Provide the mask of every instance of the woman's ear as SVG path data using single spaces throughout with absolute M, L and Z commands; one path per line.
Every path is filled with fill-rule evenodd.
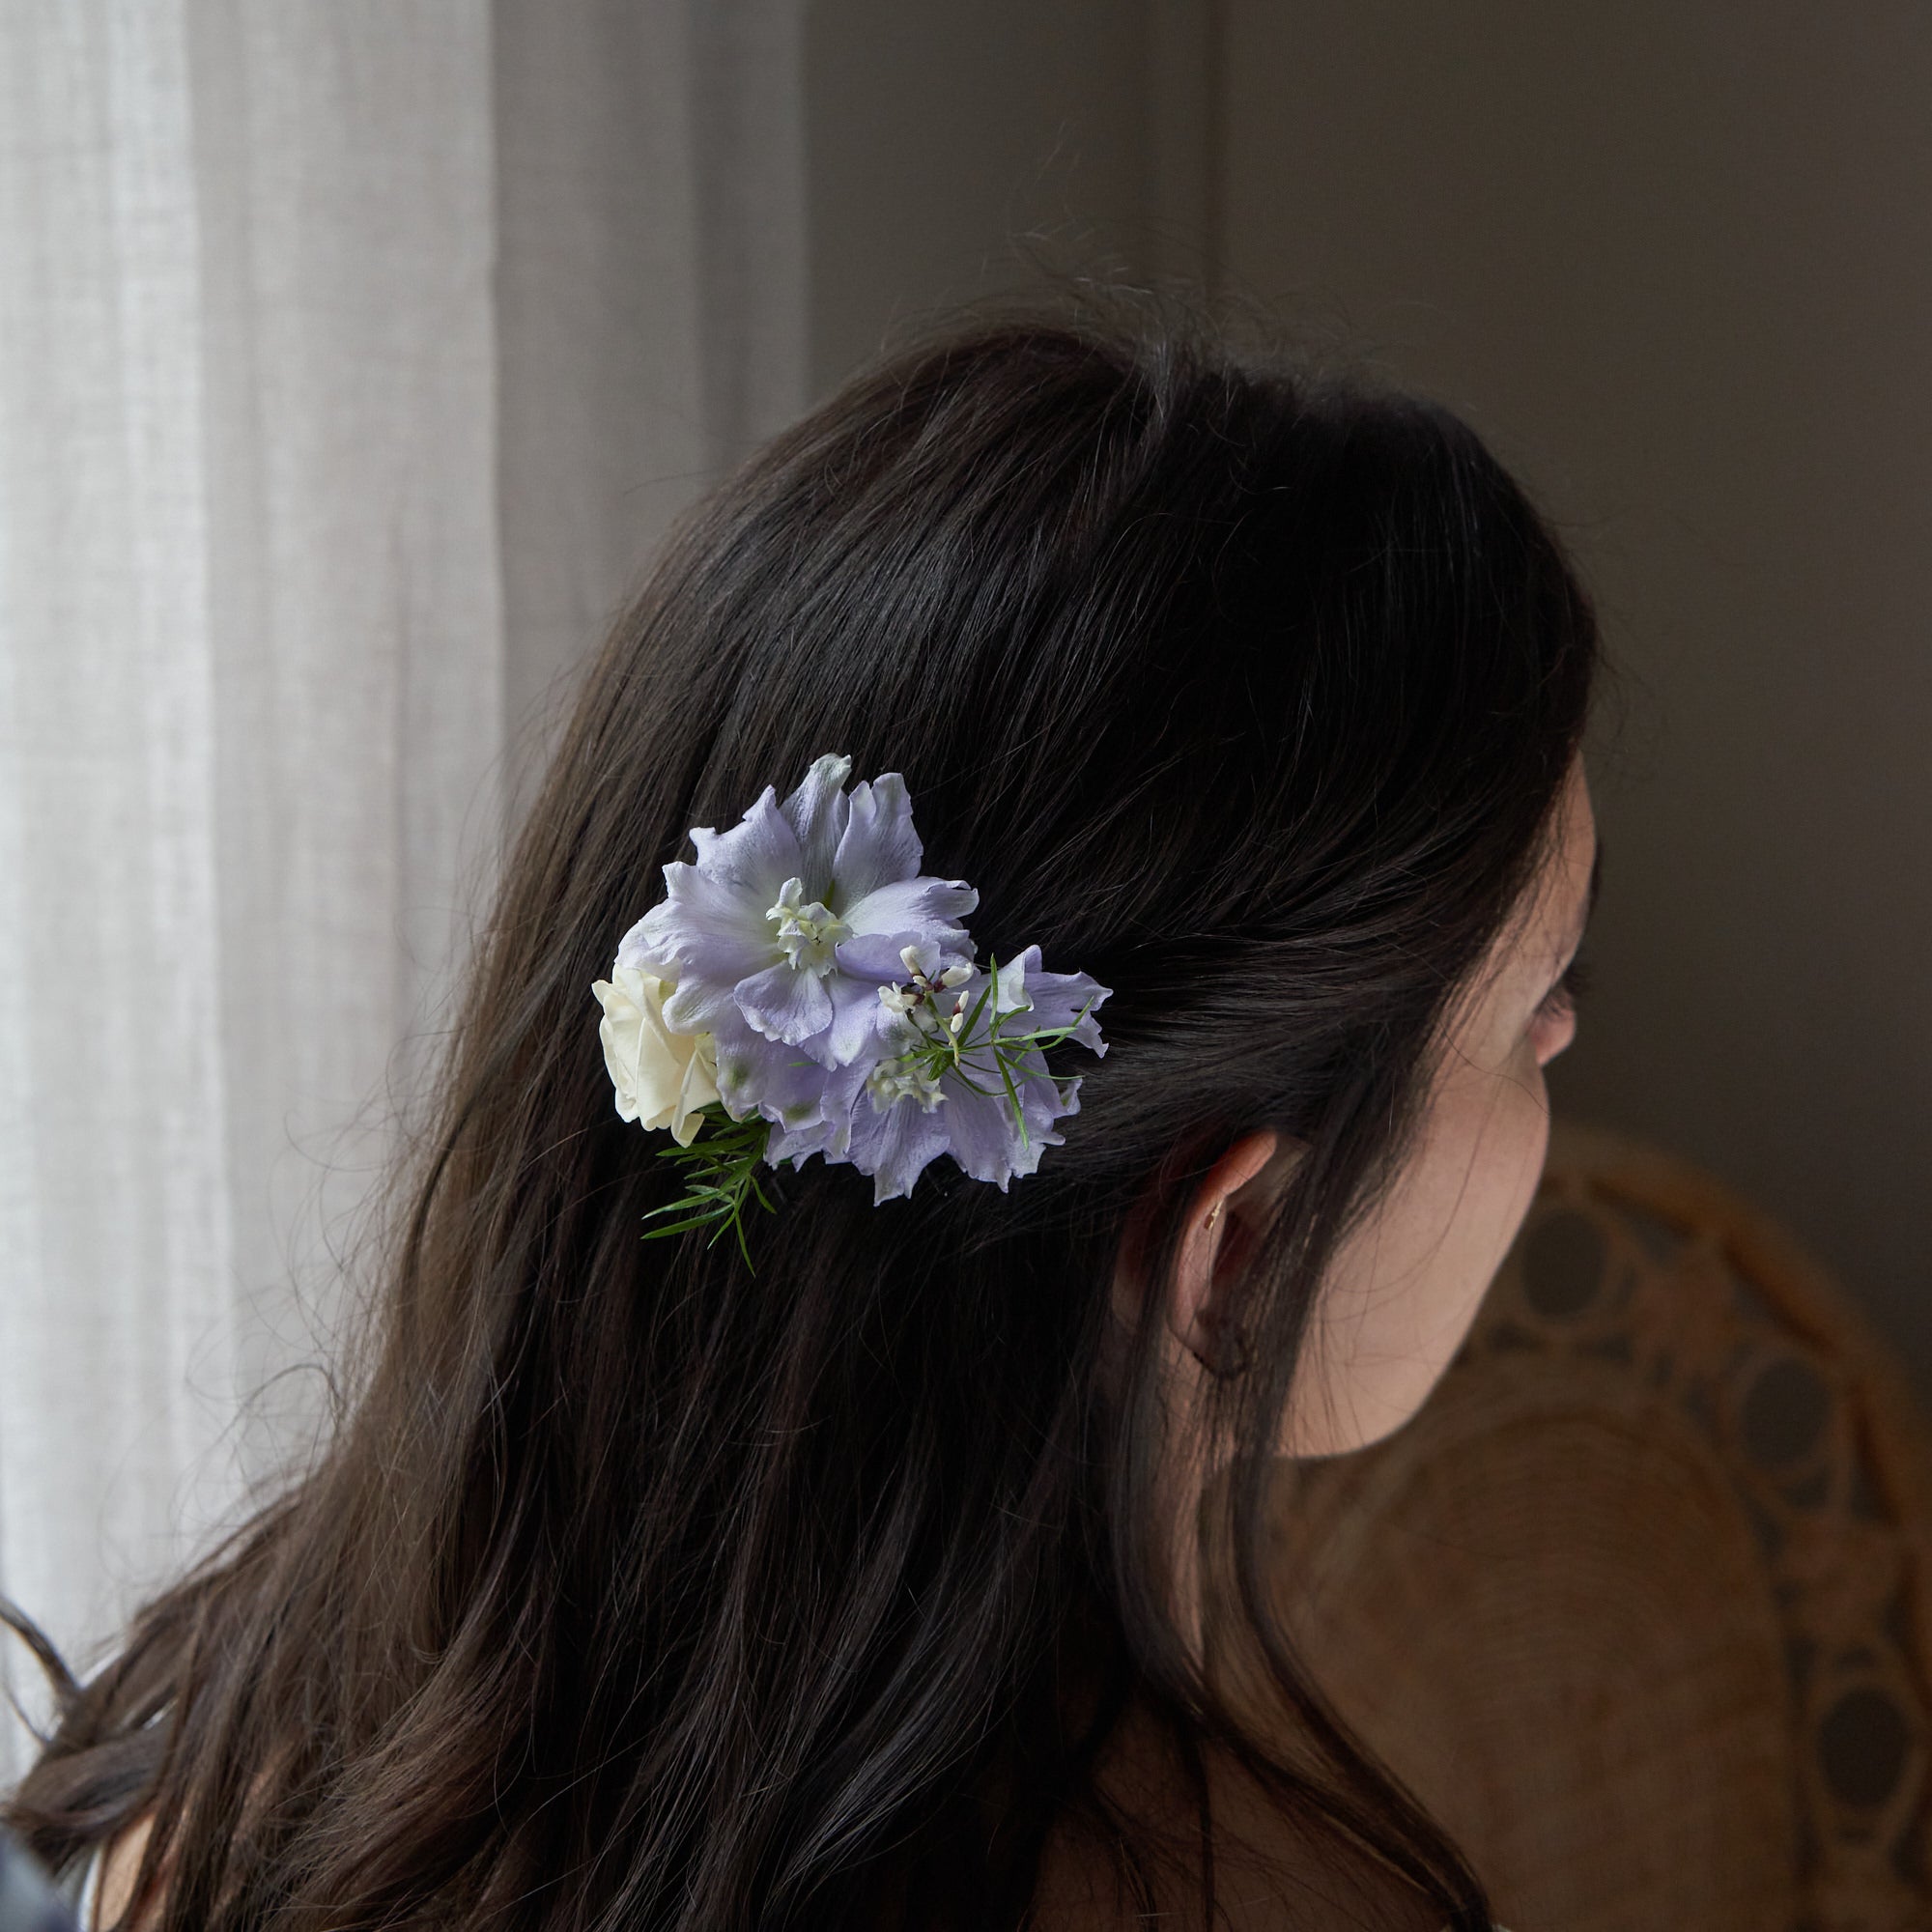
M 1172 1336 L 1209 1373 L 1223 1378 L 1241 1373 L 1246 1355 L 1238 1316 L 1238 1288 L 1260 1245 L 1299 1150 L 1284 1144 L 1272 1129 L 1245 1134 L 1225 1151 L 1197 1188 L 1182 1228 L 1165 1308 Z

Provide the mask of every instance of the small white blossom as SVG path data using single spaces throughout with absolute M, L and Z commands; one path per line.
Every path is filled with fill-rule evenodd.
M 946 1099 L 938 1079 L 917 1061 L 906 1059 L 881 1063 L 867 1078 L 875 1111 L 884 1112 L 901 1098 L 910 1098 L 918 1102 L 922 1113 L 930 1114 Z
M 822 979 L 836 967 L 835 950 L 840 942 L 852 936 L 852 928 L 820 901 L 803 901 L 804 881 L 795 875 L 782 883 L 778 902 L 768 909 L 765 917 L 774 923 L 779 946 L 795 971 L 807 971 Z

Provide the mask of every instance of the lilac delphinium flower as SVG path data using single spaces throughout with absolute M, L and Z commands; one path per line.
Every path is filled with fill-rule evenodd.
M 1035 1172 L 1043 1147 L 1065 1144 L 1053 1122 L 1078 1111 L 1079 1078 L 1055 1081 L 1046 1068 L 1043 1046 L 1070 1037 L 1102 1056 L 1107 1049 L 1094 1014 L 1110 991 L 1084 973 L 1057 974 L 1042 970 L 1038 947 L 1031 946 L 992 975 L 980 968 L 940 967 L 930 951 L 907 948 L 900 982 L 879 988 L 879 1004 L 892 1017 L 892 1048 L 875 1060 L 851 1121 L 848 1159 L 874 1179 L 876 1204 L 908 1194 L 926 1164 L 948 1153 L 968 1176 L 1007 1188 L 1011 1178 Z
M 715 1038 L 718 1094 L 734 1120 L 760 1113 L 777 1126 L 768 1157 L 774 1161 L 816 1151 L 843 1156 L 855 1103 L 879 1055 L 891 1049 L 891 1014 L 879 1000 L 880 987 L 905 978 L 902 952 L 916 947 L 940 972 L 971 966 L 972 944 L 959 921 L 979 903 L 970 885 L 921 873 L 922 852 L 902 777 L 891 773 L 843 790 L 851 759 L 831 754 L 815 760 L 800 786 L 781 804 L 771 786 L 730 830 L 693 829 L 696 863 L 674 862 L 663 868 L 668 896 L 624 934 L 616 964 L 655 973 L 672 986 L 662 1007 L 668 1028 Z

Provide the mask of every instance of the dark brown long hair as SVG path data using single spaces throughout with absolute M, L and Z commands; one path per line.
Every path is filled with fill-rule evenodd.
M 1152 1717 L 1200 1793 L 1207 1751 L 1242 1767 L 1286 1813 L 1369 1850 L 1436 1922 L 1487 1926 L 1482 1890 L 1450 1843 L 1327 1716 L 1273 1623 L 1262 1552 L 1262 1483 L 1326 1258 L 1400 1161 L 1444 1016 L 1535 875 L 1584 721 L 1596 651 L 1591 612 L 1550 532 L 1471 431 L 1425 402 L 1240 356 L 1200 335 L 1038 319 L 979 326 L 868 372 L 758 455 L 690 520 L 603 646 L 512 856 L 447 1049 L 433 1130 L 396 1177 L 371 1364 L 325 1457 L 218 1556 L 142 1612 L 113 1662 L 76 1688 L 10 1817 L 57 1866 L 146 1812 L 173 1932 L 441 1925 L 730 1928 L 1024 1923 L 1050 1838 L 1082 1828 L 1122 1869 L 1123 1912 L 1155 1903 L 1144 1834 L 1094 1773 L 1122 1712 Z M 671 1186 L 646 1137 L 615 1117 L 588 990 L 694 825 L 724 824 L 829 750 L 907 778 L 930 868 L 979 887 L 975 938 L 1002 957 L 1027 942 L 1114 989 L 1066 1141 L 1006 1194 L 936 1163 L 908 1199 L 879 1208 L 849 1167 L 786 1169 L 744 1264 L 729 1242 L 639 1239 Z M 1241 1313 L 1254 1367 L 1225 1386 L 1237 1471 L 1224 1502 L 1241 1609 L 1300 1728 L 1293 1749 L 1267 1745 L 1204 1676 L 1172 1627 L 1155 1580 L 1166 1407 L 1148 1321 L 1108 1376 L 1111 1278 L 1128 1216 L 1147 1231 L 1152 1294 L 1197 1178 L 1234 1137 L 1270 1125 L 1307 1144 Z M 1211 1818 L 1189 1881 L 1211 1913 Z

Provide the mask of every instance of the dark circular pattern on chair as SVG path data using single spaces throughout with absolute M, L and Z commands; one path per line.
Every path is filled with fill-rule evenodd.
M 1878 1811 L 1894 1795 L 1907 1770 L 1913 1743 L 1911 1729 L 1894 1691 L 1885 1685 L 1865 1685 L 1845 1691 L 1833 1703 L 1818 1725 L 1816 1744 L 1820 1770 L 1833 1796 L 1848 1808 Z
M 1740 1435 L 1747 1452 L 1761 1468 L 1775 1470 L 1800 1463 L 1819 1442 L 1831 1416 L 1832 1393 L 1812 1367 L 1804 1360 L 1789 1356 L 1769 1361 L 1749 1381 L 1740 1406 Z
M 1560 1209 L 1538 1217 L 1525 1229 L 1522 1246 L 1523 1293 L 1536 1313 L 1546 1320 L 1563 1321 L 1582 1314 L 1604 1290 L 1605 1247 L 1601 1232 L 1587 1215 Z

